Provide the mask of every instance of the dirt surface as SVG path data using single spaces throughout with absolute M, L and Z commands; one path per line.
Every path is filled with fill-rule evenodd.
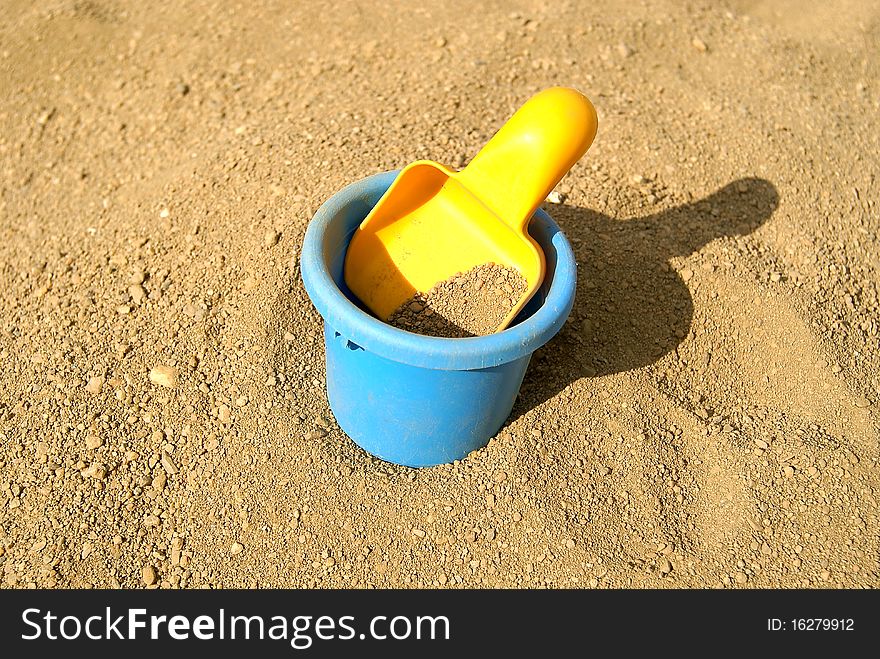
M 4 587 L 522 586 L 527 587 L 863 587 L 878 586 L 878 402 L 880 398 L 878 201 L 880 10 L 875 2 L 483 2 L 475 22 L 471 3 L 369 3 L 45 1 L 6 0 L 0 21 L 0 566 Z M 509 423 L 488 446 L 455 465 L 419 470 L 396 467 L 364 455 L 334 424 L 324 394 L 322 328 L 298 277 L 297 254 L 307 223 L 320 203 L 349 182 L 426 157 L 460 167 L 533 92 L 556 83 L 577 86 L 591 97 L 599 113 L 599 134 L 588 155 L 561 183 L 549 211 L 571 238 L 580 266 L 574 313 L 559 336 L 534 356 Z
M 436 285 L 429 292 L 416 294 L 392 313 L 388 323 L 402 329 L 423 335 L 456 338 L 483 336 L 494 332 L 526 292 L 527 282 L 516 270 L 499 264 L 489 263 L 474 268 L 465 273 L 460 273 Z

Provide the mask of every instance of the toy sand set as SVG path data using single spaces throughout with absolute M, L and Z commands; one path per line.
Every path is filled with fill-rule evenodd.
M 511 117 L 467 167 L 457 173 L 431 161 L 417 161 L 406 168 L 354 183 L 323 204 L 310 224 L 302 247 L 303 284 L 324 320 L 328 402 L 340 427 L 366 451 L 396 464 L 420 468 L 454 462 L 485 446 L 510 414 L 532 354 L 559 331 L 571 311 L 576 287 L 575 259 L 565 235 L 545 212 L 534 218 L 536 209 L 588 147 L 596 133 L 596 113 L 590 101 L 577 90 L 557 86 L 536 93 Z M 441 327 L 428 325 L 426 319 L 442 318 Z M 478 333 L 461 331 L 469 324 Z
M 43 7 L 21 2 L 0 17 L 0 306 L 0 357 L 0 565 L 3 587 L 877 587 L 879 346 L 878 342 L 877 135 L 866 128 L 880 107 L 877 9 L 869 3 L 803 9 L 774 2 L 687 9 L 675 3 L 539 4 L 485 9 L 490 35 L 469 22 L 461 4 L 373 11 L 356 19 L 345 2 L 294 9 L 279 3 L 154 8 L 96 3 Z

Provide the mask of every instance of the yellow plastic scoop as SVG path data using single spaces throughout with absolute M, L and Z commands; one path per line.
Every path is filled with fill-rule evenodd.
M 596 111 L 585 96 L 573 89 L 559 87 L 547 89 L 530 98 L 506 123 L 463 170 L 456 172 L 430 160 L 417 161 L 405 167 L 355 232 L 345 257 L 344 278 L 351 291 L 378 317 L 386 322 L 394 311 L 417 292 L 425 292 L 453 276 L 490 262 L 516 269 L 527 282 L 526 292 L 495 331 L 504 330 L 542 283 L 545 268 L 544 253 L 526 231 L 530 217 L 564 175 L 588 149 L 597 131 Z

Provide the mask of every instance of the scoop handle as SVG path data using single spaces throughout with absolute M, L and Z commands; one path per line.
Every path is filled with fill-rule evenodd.
M 592 103 L 577 90 L 563 87 L 554 87 L 543 90 L 531 97 L 499 130 L 464 169 L 454 176 L 479 198 L 500 218 L 518 231 L 522 231 L 534 212 L 561 179 L 589 148 L 597 132 L 597 116 Z

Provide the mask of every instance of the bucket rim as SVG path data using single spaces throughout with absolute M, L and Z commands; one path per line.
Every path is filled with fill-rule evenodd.
M 394 361 L 418 367 L 442 370 L 469 370 L 489 368 L 527 357 L 550 340 L 563 326 L 573 306 L 576 286 L 576 262 L 571 246 L 559 227 L 543 209 L 539 208 L 530 221 L 530 231 L 546 254 L 549 241 L 556 253 L 556 263 L 551 284 L 544 301 L 534 313 L 517 324 L 498 333 L 479 337 L 453 338 L 424 336 L 391 326 L 360 309 L 339 288 L 331 276 L 324 244 L 328 228 L 335 222 L 344 221 L 346 209 L 356 202 L 367 203 L 371 207 L 392 183 L 400 169 L 373 175 L 350 184 L 326 200 L 318 209 L 309 224 L 303 242 L 300 260 L 304 286 L 314 306 L 327 324 L 346 339 L 370 352 Z

